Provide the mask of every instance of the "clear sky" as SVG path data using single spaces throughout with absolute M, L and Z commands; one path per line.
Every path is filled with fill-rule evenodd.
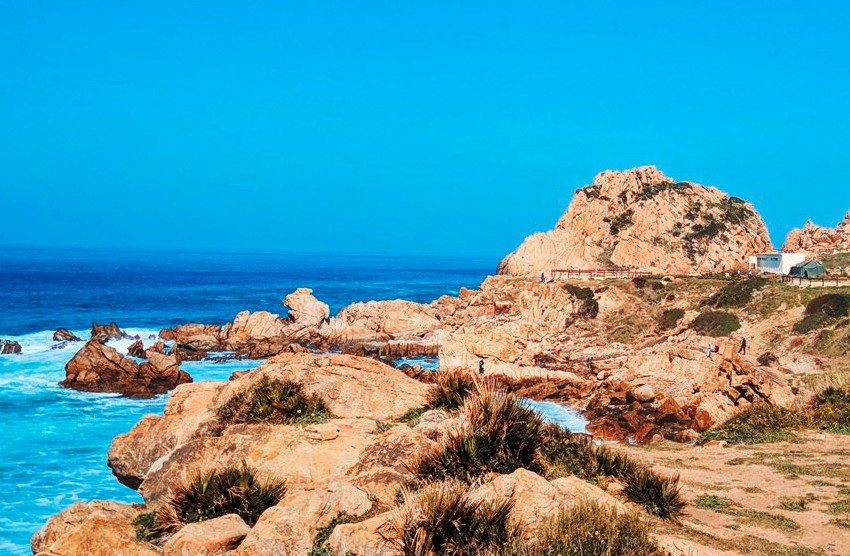
M 807 221 L 834 226 L 850 207 L 847 167 L 850 143 L 850 3 L 842 1 L 652 2 L 288 2 L 64 2 L 0 0 L 0 245 L 356 253 L 453 253 L 498 257 L 515 248 L 527 234 L 552 228 L 574 192 L 600 171 L 654 164 L 676 179 L 714 185 L 755 203 L 780 246 L 788 230 Z

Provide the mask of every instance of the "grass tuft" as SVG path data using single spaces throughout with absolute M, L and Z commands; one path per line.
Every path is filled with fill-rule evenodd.
M 504 546 L 512 539 L 512 533 L 508 520 L 513 504 L 509 501 L 494 503 L 471 499 L 467 486 L 453 481 L 429 484 L 413 495 L 406 497 L 408 501 L 402 507 L 394 522 L 397 548 L 405 556 L 449 555 L 456 556 L 470 556 L 495 551 Z
M 440 409 L 451 410 L 459 408 L 474 390 L 476 385 L 472 376 L 467 372 L 458 369 L 437 373 L 437 381 L 432 387 L 428 394 L 426 409 Z
M 307 395 L 300 383 L 287 380 L 273 380 L 263 377 L 253 388 L 235 395 L 217 409 L 217 416 L 221 427 L 234 423 L 247 423 L 268 422 L 281 424 L 300 425 L 316 424 L 324 422 L 331 418 L 331 414 L 326 404 L 317 394 Z
M 151 537 L 162 539 L 177 531 L 185 524 L 205 521 L 228 514 L 234 513 L 240 516 L 249 526 L 253 526 L 265 510 L 277 504 L 286 492 L 285 481 L 272 480 L 262 481 L 258 479 L 255 471 L 244 462 L 241 466 L 228 467 L 218 470 L 197 474 L 187 483 L 174 487 L 164 506 L 157 511 L 151 531 Z
M 792 431 L 801 427 L 805 424 L 805 419 L 799 412 L 779 406 L 768 404 L 756 404 L 731 417 L 721 424 L 702 433 L 697 440 L 697 445 L 702 445 L 713 440 L 723 440 L 730 444 L 752 444 L 785 441 L 795 438 Z

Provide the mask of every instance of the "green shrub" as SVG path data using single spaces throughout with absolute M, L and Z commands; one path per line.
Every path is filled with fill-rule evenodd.
M 814 427 L 836 433 L 850 434 L 850 393 L 846 390 L 834 387 L 830 387 L 817 394 L 810 403 L 808 409 Z
M 794 438 L 792 431 L 805 425 L 805 417 L 798 412 L 779 406 L 764 403 L 754 405 L 731 417 L 723 423 L 702 433 L 696 443 L 700 445 L 712 440 L 723 440 L 731 444 L 752 444 L 784 441 Z
M 727 336 L 740 328 L 740 321 L 734 314 L 718 311 L 707 311 L 697 316 L 690 325 L 692 329 L 703 335 L 710 336 Z
M 818 313 L 824 313 L 830 317 L 837 318 L 847 316 L 850 311 L 850 295 L 832 293 L 819 296 L 814 298 L 806 305 L 805 315 L 812 315 Z
M 296 424 L 300 425 L 321 423 L 331 418 L 331 413 L 322 399 L 317 395 L 308 395 L 304 393 L 302 384 L 287 380 L 270 380 L 264 376 L 260 381 L 250 389 L 234 396 L 217 409 L 217 415 L 221 427 L 233 423 L 271 422 L 281 424 Z
M 752 300 L 753 293 L 761 289 L 767 284 L 767 280 L 759 277 L 755 277 L 747 280 L 741 280 L 730 282 L 724 286 L 714 295 L 704 300 L 703 305 L 717 308 L 730 307 L 744 307 Z
M 568 292 L 582 302 L 577 310 L 575 314 L 580 317 L 587 318 L 595 318 L 598 314 L 599 307 L 597 302 L 594 297 L 594 293 L 592 289 L 583 287 L 568 283 L 562 286 L 564 290 Z
M 423 407 L 416 407 L 408 410 L 400 417 L 399 416 L 398 421 L 406 424 L 411 427 L 416 426 L 419 422 L 421 415 L 427 410 Z
M 722 212 L 721 219 L 726 222 L 735 225 L 741 224 L 750 219 L 753 215 L 753 211 L 748 208 L 745 201 L 736 197 L 729 197 L 722 200 L 718 205 Z
M 451 410 L 456 409 L 462 406 L 467 397 L 472 393 L 476 386 L 473 377 L 467 372 L 459 370 L 451 370 L 437 373 L 437 379 L 428 394 L 426 407 L 429 409 L 440 409 Z
M 629 499 L 645 508 L 647 512 L 668 520 L 676 521 L 686 504 L 679 494 L 678 477 L 663 477 L 620 452 L 601 445 L 597 445 L 588 437 L 573 434 L 554 424 L 549 424 L 544 429 L 545 439 L 541 452 L 549 479 L 572 474 L 590 482 L 595 482 L 599 476 L 611 476 L 624 484 L 623 492 Z
M 132 522 L 136 532 L 136 540 L 143 542 L 153 540 L 153 530 L 155 526 L 155 518 L 158 510 L 154 510 L 146 513 L 141 513 L 134 518 Z
M 497 550 L 509 543 L 513 535 L 508 520 L 513 504 L 509 501 L 492 503 L 481 500 L 475 501 L 469 495 L 468 487 L 454 482 L 444 482 L 429 485 L 417 492 L 403 508 L 403 513 L 395 524 L 397 547 L 404 556 L 446 555 L 459 556 L 472 556 Z
M 561 512 L 542 529 L 538 546 L 531 549 L 529 553 L 535 556 L 663 556 L 668 553 L 659 547 L 649 534 L 649 527 L 637 516 L 631 513 L 620 514 L 610 508 L 592 503 L 587 503 L 570 508 Z
M 469 397 L 460 411 L 461 423 L 458 428 L 451 430 L 435 449 L 422 455 L 410 465 L 410 470 L 420 479 L 443 479 L 450 478 L 469 482 L 485 473 L 492 472 L 508 474 L 519 468 L 536 469 L 539 463 L 538 457 L 544 438 L 542 418 L 537 412 L 529 408 L 513 395 L 500 392 L 486 392 Z
M 825 313 L 820 312 L 804 316 L 804 317 L 792 327 L 792 331 L 797 334 L 805 334 L 813 330 L 824 328 L 832 324 L 835 321 Z
M 164 506 L 159 509 L 154 519 L 153 535 L 161 539 L 177 531 L 185 524 L 205 521 L 228 514 L 234 513 L 240 516 L 249 526 L 253 526 L 265 510 L 277 504 L 286 492 L 286 482 L 277 480 L 263 481 L 258 479 L 254 470 L 243 462 L 242 466 L 225 468 L 197 474 L 187 483 L 181 484 L 173 488 Z
M 672 308 L 664 311 L 658 319 L 657 324 L 661 330 L 668 330 L 674 328 L 685 315 L 685 310 L 678 308 Z
M 361 517 L 351 515 L 344 511 L 338 513 L 331 521 L 328 525 L 317 529 L 314 539 L 312 551 L 307 556 L 331 556 L 330 549 L 325 546 L 330 536 L 337 525 L 357 522 L 361 520 Z
M 623 494 L 632 501 L 640 505 L 649 513 L 664 519 L 678 522 L 678 518 L 687 503 L 680 496 L 679 476 L 667 477 L 661 477 L 649 468 L 638 466 L 636 468 L 625 473 L 623 478 L 624 484 Z
M 610 219 L 609 220 L 609 229 L 611 235 L 618 235 L 620 231 L 630 227 L 633 223 L 632 219 L 634 212 L 631 208 Z

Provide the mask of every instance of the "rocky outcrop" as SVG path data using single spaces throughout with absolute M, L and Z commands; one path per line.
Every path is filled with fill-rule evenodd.
M 131 554 L 135 556 L 156 556 L 160 554 L 159 550 L 149 544 L 137 541 L 135 529 L 131 523 L 143 509 L 139 506 L 101 501 L 94 501 L 89 503 L 79 502 L 74 504 L 52 517 L 31 539 L 31 549 L 35 556 L 113 556 L 117 554 Z
M 137 340 L 127 348 L 127 354 L 132 357 L 139 358 L 145 358 L 145 349 L 142 340 Z
M 139 490 L 147 500 L 156 500 L 166 493 L 173 483 L 207 466 L 209 462 L 240 464 L 242 459 L 262 472 L 287 479 L 291 489 L 312 484 L 320 477 L 342 477 L 360 461 L 361 454 L 371 442 L 376 420 L 393 420 L 410 408 L 423 405 L 428 387 L 375 360 L 345 355 L 288 354 L 274 357 L 256 370 L 225 383 L 204 382 L 179 389 L 173 394 L 162 417 L 147 416 L 127 434 L 116 437 L 108 455 L 108 463 L 120 481 Z M 211 434 L 219 425 L 216 409 L 239 393 L 251 389 L 264 378 L 298 381 L 307 393 L 320 395 L 336 419 L 322 424 L 305 427 L 263 424 L 238 424 Z
M 749 255 L 769 249 L 771 244 L 765 224 L 752 205 L 714 188 L 671 179 L 651 165 L 623 172 L 607 171 L 596 176 L 591 185 L 577 190 L 566 212 L 551 231 L 530 236 L 499 264 L 499 274 L 547 276 L 555 269 L 593 269 L 611 267 L 629 267 L 652 272 L 695 273 L 721 269 L 745 268 Z
M 794 229 L 787 235 L 783 250 L 793 252 L 802 252 L 814 254 L 829 254 L 837 252 L 850 252 L 850 211 L 848 211 L 841 222 L 834 228 L 823 227 L 815 224 L 809 219 L 802 229 Z
M 237 514 L 228 514 L 223 516 L 201 522 L 188 524 L 167 540 L 162 548 L 162 556 L 210 556 L 222 554 L 239 546 L 251 529 Z
M 4 339 L 0 339 L 0 354 L 14 354 L 21 353 L 21 347 L 19 343 L 15 341 Z
M 110 339 L 132 339 L 132 336 L 122 331 L 115 322 L 112 322 L 108 325 L 101 325 L 97 323 L 92 323 L 92 327 L 91 338 L 98 338 L 103 342 L 107 341 Z
M 327 320 L 330 314 L 329 306 L 325 303 L 321 302 L 312 295 L 312 290 L 307 288 L 299 288 L 283 299 L 283 304 L 290 308 L 288 318 L 294 324 L 304 327 L 318 326 Z
M 149 351 L 150 360 L 141 364 L 120 354 L 117 350 L 101 342 L 99 336 L 88 341 L 85 345 L 66 365 L 66 379 L 60 383 L 61 386 L 87 392 L 115 392 L 130 397 L 146 398 L 165 393 L 179 385 L 193 381 L 190 376 L 179 368 L 180 360 L 175 356 L 169 356 Z
M 74 334 L 68 330 L 64 328 L 60 328 L 54 332 L 53 337 L 53 341 L 62 342 L 71 342 L 82 341 L 82 339 L 78 337 Z

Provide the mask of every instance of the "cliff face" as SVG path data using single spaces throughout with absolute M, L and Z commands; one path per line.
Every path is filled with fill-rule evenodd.
M 651 165 L 622 172 L 606 171 L 596 176 L 591 185 L 577 190 L 573 200 L 552 231 L 531 235 L 499 264 L 499 273 L 517 275 L 548 273 L 553 269 L 580 268 L 632 267 L 653 272 L 691 273 L 708 271 L 725 266 L 729 269 L 745 267 L 748 256 L 769 249 L 771 245 L 766 226 L 751 204 L 728 195 L 717 189 L 687 182 L 676 182 Z
M 789 251 L 799 251 L 818 254 L 850 251 L 850 210 L 835 228 L 831 228 L 815 225 L 810 219 L 802 229 L 793 229 L 787 236 L 783 249 Z

